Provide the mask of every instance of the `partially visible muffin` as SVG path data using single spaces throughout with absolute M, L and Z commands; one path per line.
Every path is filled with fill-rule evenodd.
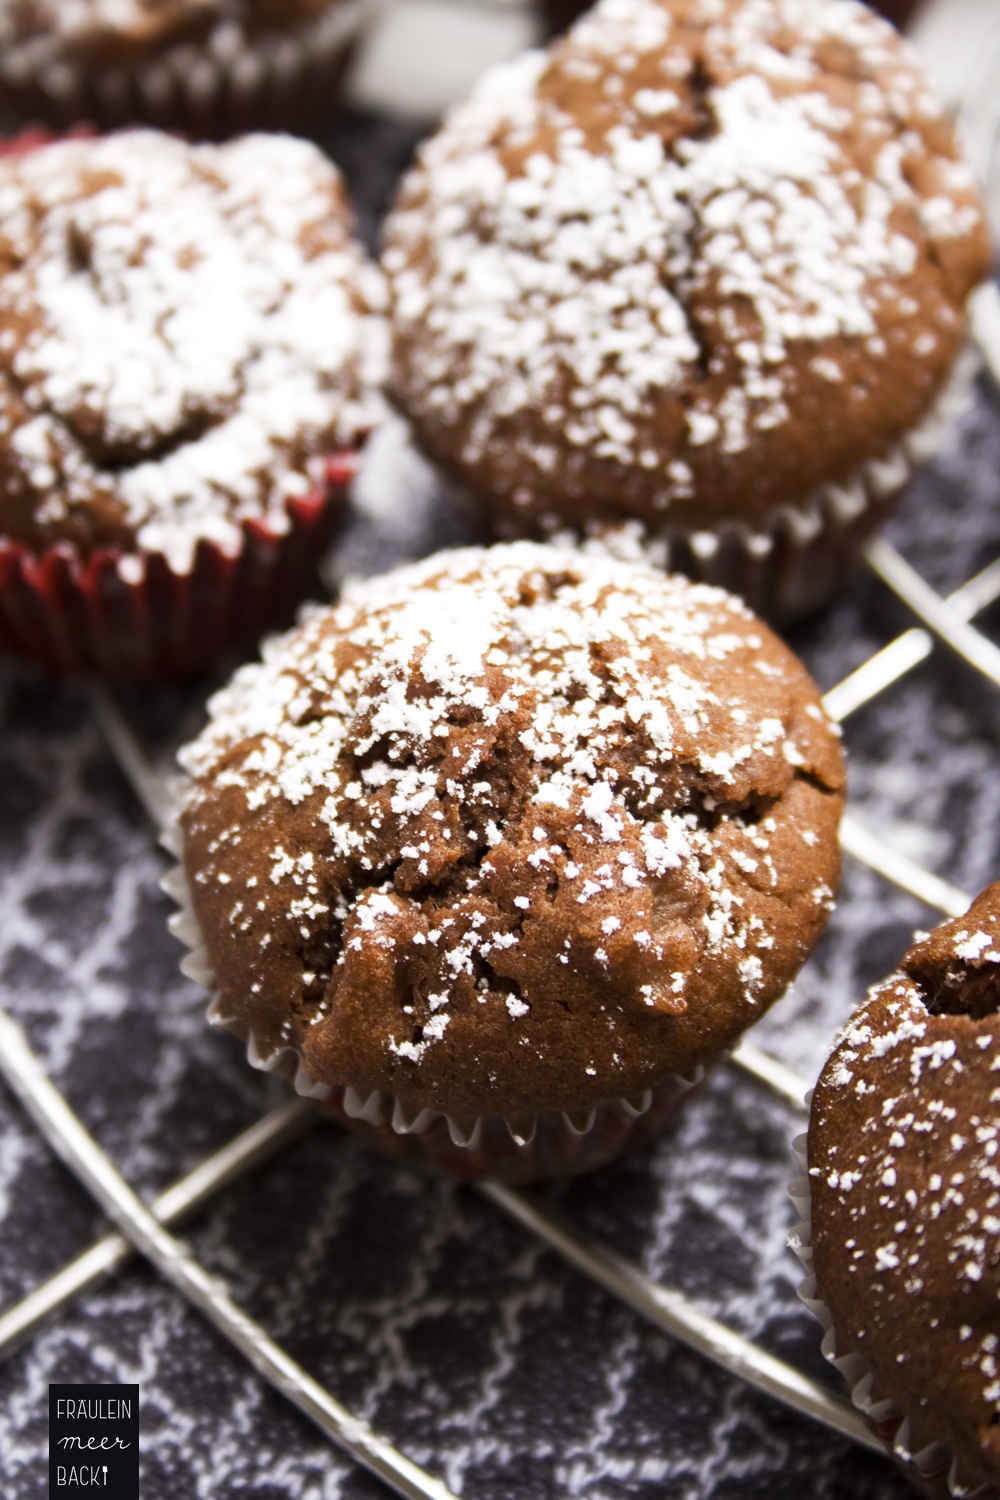
M 677 541 L 673 563 L 749 594 L 766 609 L 787 614 L 816 603 L 912 467 L 904 442 L 931 412 L 965 335 L 963 303 L 989 265 L 988 234 L 970 172 L 958 157 L 952 126 L 910 52 L 889 25 L 850 0 L 603 0 L 559 42 L 489 73 L 423 150 L 386 225 L 383 262 L 389 278 L 393 330 L 392 391 L 421 445 L 504 533 L 638 522 Z
M 219 137 L 250 129 L 314 129 L 328 118 L 366 6 L 365 0 L 0 0 L 0 100 L 6 114 L 63 128 L 85 119 L 107 128 L 143 121 L 200 136 Z
M 566 549 L 526 542 L 452 552 L 354 587 L 338 607 L 314 612 L 212 701 L 210 725 L 182 757 L 192 780 L 181 821 L 190 896 L 219 991 L 215 1016 L 252 1040 L 259 1060 L 292 1050 L 319 1091 L 395 1100 L 407 1122 L 429 1110 L 472 1130 L 484 1116 L 517 1124 L 559 1112 L 578 1120 L 605 1103 L 633 1098 L 719 1058 L 786 988 L 825 923 L 840 872 L 836 832 L 844 782 L 839 743 L 804 668 L 738 600 L 683 579 Z
M 288 137 L 250 136 L 222 147 L 192 146 L 153 131 L 51 144 L 0 159 L 0 535 L 9 559 L 23 559 L 19 581 L 0 575 L 0 640 L 48 660 L 66 645 L 75 653 L 62 665 L 96 665 L 108 642 L 89 644 L 75 617 L 78 606 L 97 631 L 116 602 L 67 601 L 41 577 L 54 553 L 82 577 L 100 557 L 116 562 L 117 588 L 146 580 L 153 558 L 159 575 L 137 640 L 120 630 L 122 666 L 155 667 L 159 649 L 183 628 L 174 611 L 206 589 L 221 632 L 196 628 L 191 646 L 202 662 L 263 622 L 305 589 L 343 496 L 344 481 L 379 408 L 375 385 L 381 370 L 380 280 L 351 235 L 351 218 L 338 173 L 316 148 Z M 25 614 L 19 592 L 38 575 L 40 635 Z M 60 608 L 69 640 L 46 639 L 61 630 Z M 207 566 L 214 576 L 192 583 Z
M 540 7 L 549 35 L 553 35 L 564 30 L 589 8 L 585 0 L 543 0 Z M 871 0 L 872 8 L 884 16 L 900 29 L 906 26 L 912 19 L 920 4 L 920 0 Z
M 1000 883 L 982 893 L 965 915 L 918 939 L 903 959 L 898 973 L 875 989 L 842 1034 L 818 1082 L 812 1105 L 808 1139 L 812 1266 L 837 1358 L 858 1356 L 854 1379 L 867 1370 L 862 1406 L 878 1418 L 882 1436 L 919 1481 L 939 1480 L 956 1497 L 1000 1481 L 1000 1083 Z

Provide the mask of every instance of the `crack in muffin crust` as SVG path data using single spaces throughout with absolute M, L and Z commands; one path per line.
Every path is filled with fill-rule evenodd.
M 971 174 L 958 159 L 949 122 L 896 33 L 853 0 L 604 0 L 560 42 L 490 73 L 424 149 L 386 226 L 383 262 L 389 276 L 394 330 L 393 389 L 428 453 L 485 501 L 500 523 L 524 528 L 630 517 L 709 528 L 727 519 L 759 527 L 782 506 L 799 506 L 818 485 L 842 482 L 866 459 L 881 457 L 927 411 L 962 341 L 964 297 L 989 266 L 987 235 Z
M 467 1116 L 583 1107 L 636 1092 L 727 1047 L 784 989 L 823 924 L 840 871 L 835 831 L 843 796 L 840 749 L 803 668 L 736 599 L 640 567 L 529 542 L 446 554 L 354 588 L 336 609 L 314 613 L 212 702 L 210 725 L 183 757 L 192 781 L 183 821 L 187 876 L 226 1012 L 247 1020 L 264 1055 L 288 1044 L 301 1052 L 311 1076 Z

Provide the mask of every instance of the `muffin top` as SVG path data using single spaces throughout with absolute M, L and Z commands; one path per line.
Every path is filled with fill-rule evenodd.
M 957 159 L 953 130 L 906 45 L 888 24 L 850 0 L 603 0 L 560 41 L 489 73 L 424 149 L 387 224 L 384 251 L 394 326 L 392 389 L 426 449 L 510 523 L 525 528 L 636 516 L 648 524 L 698 530 L 733 521 L 760 528 L 781 506 L 799 507 L 816 487 L 843 480 L 864 460 L 880 456 L 927 411 L 963 336 L 962 302 L 989 266 L 988 238 L 970 171 Z
M 840 871 L 836 831 L 843 796 L 840 747 L 803 666 L 740 602 L 718 590 L 573 549 L 525 542 L 446 553 L 352 588 L 339 606 L 314 612 L 212 701 L 210 724 L 182 758 L 192 780 L 182 818 L 187 874 L 220 993 L 219 1014 L 247 1023 L 265 1057 L 286 1044 L 300 1051 L 310 1075 L 323 1083 L 389 1091 L 413 1107 L 435 1107 L 459 1119 L 577 1109 L 640 1092 L 670 1073 L 687 1071 L 731 1044 L 785 988 L 823 926 Z
M 956 1494 L 986 1481 L 1000 1482 L 1000 1314 L 1000 1127 L 997 1120 L 1000 1062 L 1000 884 L 991 885 L 964 915 L 919 939 L 905 956 L 899 973 L 875 989 L 842 1034 L 821 1076 L 813 1101 L 808 1140 L 814 1263 L 818 1293 L 832 1312 L 838 1355 L 856 1351 L 873 1366 L 873 1400 L 894 1399 L 909 1417 L 908 1451 L 915 1454 L 933 1442 L 946 1442 L 957 1454 Z
M 312 19 L 341 4 L 344 0 L 0 0 L 0 46 L 37 38 L 49 45 L 71 47 L 76 55 L 103 63 L 124 64 L 176 43 L 203 40 L 218 26 L 228 26 L 238 33 L 264 28 L 286 28 Z
M 60 142 L 0 160 L 0 533 L 38 549 L 66 540 L 85 555 L 100 545 L 161 552 L 184 571 L 200 538 L 236 550 L 244 521 L 259 517 L 275 530 L 287 529 L 286 500 L 323 487 L 325 458 L 360 441 L 375 418 L 372 384 L 380 368 L 379 278 L 351 237 L 351 219 L 338 172 L 315 147 L 290 137 L 251 135 L 222 146 L 192 145 L 154 131 Z

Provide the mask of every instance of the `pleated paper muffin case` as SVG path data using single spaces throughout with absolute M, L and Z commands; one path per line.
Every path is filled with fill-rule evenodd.
M 180 909 L 168 919 L 170 930 L 188 950 L 181 962 L 181 971 L 213 995 L 206 1015 L 211 1024 L 230 1033 L 245 1046 L 247 1061 L 256 1069 L 275 1074 L 364 1141 L 392 1158 L 435 1168 L 469 1180 L 491 1177 L 511 1183 L 536 1182 L 593 1171 L 653 1136 L 729 1054 L 724 1052 L 684 1074 L 670 1074 L 635 1097 L 609 1100 L 575 1114 L 555 1111 L 509 1120 L 496 1115 L 461 1121 L 434 1109 L 410 1110 L 402 1100 L 384 1091 L 361 1092 L 349 1086 L 330 1086 L 312 1078 L 296 1048 L 262 1049 L 246 1020 L 227 1015 L 216 990 L 216 979 L 192 903 L 188 881 L 182 865 L 182 834 L 176 822 L 163 837 L 164 846 L 178 863 L 162 878 L 162 887 Z M 181 779 L 174 784 L 172 800 L 179 809 L 185 793 Z
M 43 34 L 10 43 L 0 51 L 0 108 L 14 119 L 66 129 L 83 120 L 105 130 L 132 123 L 146 123 L 201 139 L 221 139 L 251 130 L 290 130 L 309 134 L 321 129 L 333 111 L 357 43 L 373 12 L 372 0 L 336 0 L 323 14 L 281 32 L 271 28 L 246 36 L 235 26 L 220 25 L 203 43 L 177 42 L 145 60 L 119 66 L 69 54 L 52 35 Z
M 959 420 L 971 408 L 975 379 L 983 364 L 977 347 L 967 343 L 947 382 L 924 419 L 880 457 L 864 461 L 843 483 L 822 485 L 799 505 L 776 508 L 765 525 L 754 528 L 738 522 L 721 523 L 710 530 L 675 525 L 653 526 L 637 518 L 595 520 L 577 528 L 556 517 L 541 533 L 561 544 L 597 545 L 616 556 L 648 563 L 736 594 L 765 619 L 781 624 L 796 621 L 827 603 L 859 560 L 865 542 L 890 520 L 904 500 L 906 488 L 918 469 L 947 449 Z M 486 518 L 481 499 L 453 474 L 429 458 L 407 422 L 412 447 L 437 475 L 440 491 L 455 510 L 482 528 Z M 507 539 L 523 534 L 513 520 L 500 518 L 492 526 L 497 537 Z
M 361 451 L 352 448 L 323 460 L 324 481 L 306 494 L 285 500 L 285 528 L 264 517 L 249 517 L 240 524 L 240 543 L 227 547 L 203 538 L 195 545 L 187 570 L 178 569 L 163 552 L 99 547 L 86 558 L 70 543 L 58 543 L 40 553 L 13 539 L 0 536 L 0 647 L 28 658 L 53 674 L 95 673 L 112 681 L 139 683 L 195 677 L 232 650 L 257 640 L 262 633 L 287 619 L 298 602 L 317 584 L 317 567 L 339 523 Z
M 800 507 L 782 506 L 758 530 L 733 522 L 708 530 L 670 527 L 646 533 L 646 548 L 664 568 L 736 593 L 764 617 L 779 623 L 792 622 L 827 604 L 859 559 L 865 542 L 889 521 L 904 500 L 906 487 L 916 471 L 946 448 L 958 420 L 971 407 L 973 382 L 982 362 L 977 349 L 970 344 L 963 352 L 945 386 L 922 421 L 880 457 L 867 460 L 843 483 L 827 483 L 808 496 Z M 590 535 L 613 534 L 613 528 L 591 527 Z
M 821 1352 L 847 1382 L 851 1400 L 906 1478 L 930 1500 L 1000 1500 L 1000 1488 L 988 1482 L 970 1490 L 957 1482 L 958 1457 L 947 1444 L 936 1442 L 914 1453 L 910 1447 L 908 1418 L 903 1408 L 894 1400 L 881 1397 L 874 1387 L 872 1366 L 862 1355 L 839 1346 L 832 1313 L 818 1293 L 813 1267 L 811 1198 L 807 1151 L 807 1136 L 804 1132 L 791 1143 L 801 1174 L 789 1185 L 789 1195 L 800 1218 L 789 1233 L 789 1245 L 806 1273 L 798 1289 L 799 1298 L 823 1328 Z
M 352 424 L 350 441 L 310 455 L 304 474 L 290 476 L 287 495 L 264 512 L 234 518 L 224 539 L 211 535 L 212 526 L 179 554 L 137 542 L 130 546 L 98 545 L 84 554 L 73 542 L 61 540 L 41 549 L 0 530 L 0 648 L 28 658 L 53 674 L 92 673 L 124 684 L 196 677 L 229 652 L 255 642 L 266 631 L 288 622 L 298 602 L 321 589 L 320 565 L 346 513 L 349 492 L 369 434 L 382 418 L 384 404 L 369 378 L 364 419 Z M 101 136 L 86 124 L 61 133 L 42 127 L 26 129 L 0 143 L 0 158 L 24 157 L 38 149 L 79 141 L 101 143 Z

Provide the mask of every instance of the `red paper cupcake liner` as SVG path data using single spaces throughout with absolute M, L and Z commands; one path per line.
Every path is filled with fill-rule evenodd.
M 326 458 L 323 483 L 305 495 L 285 499 L 287 527 L 280 530 L 260 517 L 243 521 L 241 546 L 227 550 L 204 538 L 197 545 L 190 570 L 180 572 L 161 553 L 103 547 L 84 558 L 71 543 L 57 543 L 42 553 L 0 534 L 0 648 L 26 656 L 54 674 L 95 672 L 113 681 L 140 683 L 197 676 L 225 654 L 281 623 L 318 580 L 318 566 L 333 534 L 359 459 L 359 450 L 351 448 Z M 39 126 L 0 141 L 0 156 L 18 156 L 61 140 L 93 136 L 90 126 L 82 124 L 60 134 Z
M 0 157 L 24 155 L 38 148 L 60 140 L 93 138 L 95 131 L 88 124 L 79 124 L 62 132 L 56 132 L 43 126 L 33 126 L 22 130 L 12 137 L 0 138 Z
M 60 543 L 39 554 L 18 541 L 0 537 L 0 647 L 27 657 L 54 673 L 96 672 L 111 680 L 140 682 L 196 676 L 223 655 L 281 622 L 317 579 L 317 566 L 334 530 L 358 456 L 354 449 L 328 458 L 325 485 L 304 496 L 286 499 L 288 530 L 280 531 L 262 518 L 250 518 L 242 523 L 242 546 L 230 552 L 205 539 L 198 543 L 190 571 L 176 572 L 162 553 L 100 548 L 84 559 L 72 545 Z

